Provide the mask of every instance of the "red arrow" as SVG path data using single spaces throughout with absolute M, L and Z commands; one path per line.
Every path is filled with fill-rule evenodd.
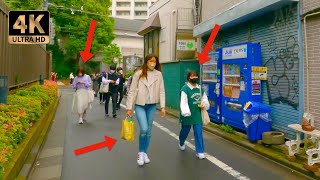
M 75 150 L 74 151 L 75 155 L 78 155 L 76 156 L 83 154 L 99 149 L 106 147 L 111 151 L 114 145 L 116 144 L 117 140 L 114 139 L 107 136 L 105 136 L 105 141 L 95 144 L 88 146 Z
M 84 51 L 80 51 L 80 54 L 82 58 L 84 63 L 91 59 L 94 55 L 95 54 L 91 54 L 90 51 L 94 35 L 94 33 L 96 26 L 96 20 L 92 20 L 90 26 L 87 39 L 85 49 Z
M 212 58 L 208 57 L 208 54 L 213 43 L 217 35 L 220 28 L 220 25 L 216 24 L 213 30 L 212 31 L 210 36 L 207 42 L 207 44 L 206 44 L 202 53 L 197 52 L 198 56 L 199 63 L 202 64 L 210 60 Z

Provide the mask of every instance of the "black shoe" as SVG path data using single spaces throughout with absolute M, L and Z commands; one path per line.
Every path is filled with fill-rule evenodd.
M 113 118 L 116 118 L 118 116 L 115 114 L 114 113 Z

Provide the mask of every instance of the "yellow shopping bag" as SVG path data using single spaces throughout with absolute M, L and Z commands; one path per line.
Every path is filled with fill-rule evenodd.
M 131 119 L 127 119 L 126 117 L 126 119 L 122 121 L 122 127 L 121 134 L 121 138 L 128 141 L 134 141 L 134 123 Z

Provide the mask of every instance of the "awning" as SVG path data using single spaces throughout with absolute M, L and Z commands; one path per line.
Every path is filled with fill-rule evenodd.
M 218 15 L 199 24 L 194 27 L 193 32 L 194 37 L 200 37 L 208 35 L 212 30 L 215 24 L 219 24 L 223 30 L 230 27 L 247 21 L 254 18 L 275 10 L 282 6 L 290 4 L 293 2 L 297 2 L 299 0 L 244 0 L 222 13 L 218 14 Z
M 155 29 L 161 28 L 160 20 L 159 15 L 159 13 L 156 13 L 156 14 L 147 19 L 143 24 L 138 32 L 138 34 L 142 36 L 147 33 Z

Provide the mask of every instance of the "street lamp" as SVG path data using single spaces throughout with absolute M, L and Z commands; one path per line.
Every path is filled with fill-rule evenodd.
M 8 76 L 0 76 L 0 105 L 1 103 L 5 104 L 7 103 L 8 87 Z

